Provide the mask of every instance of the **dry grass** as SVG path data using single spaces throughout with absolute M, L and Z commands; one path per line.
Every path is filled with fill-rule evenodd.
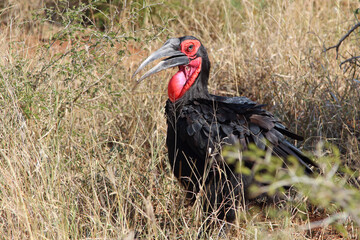
M 76 21 L 63 24 L 44 22 L 31 17 L 33 11 L 42 14 L 43 0 L 33 0 L 32 4 L 14 0 L 1 6 L 0 57 L 0 236 L 11 239 L 103 239 L 108 238 L 133 239 L 135 234 L 139 239 L 195 239 L 201 224 L 200 205 L 187 206 L 182 191 L 168 166 L 165 143 L 166 124 L 163 116 L 167 82 L 172 73 L 162 73 L 143 83 L 134 91 L 131 75 L 143 57 L 156 49 L 170 36 L 193 35 L 199 38 L 208 49 L 212 65 L 210 89 L 212 93 L 226 95 L 244 95 L 267 105 L 292 130 L 306 137 L 303 148 L 313 153 L 320 139 L 336 144 L 341 151 L 341 161 L 355 167 L 359 167 L 360 86 L 338 67 L 339 61 L 335 59 L 335 51 L 324 53 L 324 48 L 334 44 L 355 22 L 354 11 L 358 6 L 358 1 L 320 1 L 311 0 L 235 1 L 171 1 L 143 7 L 140 1 L 128 1 L 121 12 L 107 14 L 109 23 L 104 31 L 76 25 Z M 293 204 L 276 210 L 249 206 L 247 211 L 240 210 L 241 214 L 228 239 L 317 239 L 356 238 L 359 233 L 356 225 L 350 218 L 341 224 L 343 231 L 327 226 L 307 231 L 300 229 L 313 221 L 327 217 L 327 210 L 303 207 L 305 200 L 301 199 Z M 340 50 L 343 55 L 360 52 L 357 32 L 353 37 L 344 43 Z

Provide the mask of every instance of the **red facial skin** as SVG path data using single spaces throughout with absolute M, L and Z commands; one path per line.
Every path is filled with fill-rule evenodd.
M 186 65 L 179 66 L 179 71 L 173 76 L 169 82 L 168 87 L 168 96 L 171 101 L 174 102 L 182 97 L 185 93 L 194 83 L 201 70 L 202 58 L 195 56 L 198 50 L 201 45 L 199 41 L 195 40 L 186 40 L 181 43 L 181 51 L 189 57 L 190 63 Z

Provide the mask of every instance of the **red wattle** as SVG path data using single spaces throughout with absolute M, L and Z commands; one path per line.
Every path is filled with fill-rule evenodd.
M 194 83 L 201 70 L 201 65 L 202 59 L 203 58 L 199 57 L 193 60 L 187 65 L 183 65 L 179 66 L 179 71 L 173 76 L 169 82 L 168 87 L 168 96 L 171 101 L 174 102 L 183 96 L 190 88 Z
M 168 86 L 168 95 L 171 101 L 173 102 L 177 99 L 181 97 L 182 96 L 179 96 L 186 82 L 186 78 L 184 72 L 180 70 L 170 79 Z

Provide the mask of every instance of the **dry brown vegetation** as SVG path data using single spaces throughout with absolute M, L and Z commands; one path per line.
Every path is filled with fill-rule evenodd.
M 83 5 L 47 0 L 9 0 L 0 4 L 0 235 L 8 239 L 195 239 L 202 222 L 200 203 L 187 207 L 182 189 L 172 175 L 168 165 L 165 145 L 166 127 L 163 107 L 167 97 L 166 88 L 171 71 L 156 75 L 133 90 L 134 84 L 131 75 L 142 59 L 160 46 L 168 37 L 191 35 L 198 37 L 207 49 L 212 63 L 210 93 L 233 96 L 242 95 L 264 104 L 292 130 L 305 137 L 305 141 L 299 144 L 306 151 L 318 157 L 331 156 L 332 151 L 317 147 L 319 142 L 328 142 L 339 147 L 342 166 L 347 164 L 356 170 L 360 165 L 360 87 L 358 75 L 353 76 L 339 68 L 340 60 L 360 52 L 358 30 L 343 43 L 338 60 L 334 50 L 324 52 L 325 48 L 335 44 L 358 20 L 355 11 L 359 6 L 359 1 L 274 0 L 270 1 L 250 0 L 152 1 L 107 1 L 111 4 L 87 1 Z M 358 197 L 348 202 L 351 208 L 336 202 L 331 195 L 346 196 L 341 178 L 337 178 L 331 190 L 312 192 L 317 200 L 324 198 L 330 203 L 320 208 L 310 204 L 305 195 L 289 204 L 269 207 L 248 206 L 239 210 L 239 218 L 226 239 L 317 239 L 358 238 L 358 223 L 348 212 L 359 208 Z M 331 224 L 315 222 L 327 218 Z M 217 232 L 213 231 L 213 239 L 217 239 Z

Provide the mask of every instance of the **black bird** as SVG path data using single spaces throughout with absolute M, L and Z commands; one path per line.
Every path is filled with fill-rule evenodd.
M 246 193 L 249 186 L 254 180 L 252 176 L 239 173 L 235 171 L 235 164 L 230 164 L 220 155 L 225 144 L 238 146 L 241 151 L 247 149 L 249 144 L 253 143 L 258 147 L 265 150 L 271 147 L 272 153 L 286 161 L 289 156 L 294 156 L 307 172 L 311 173 L 316 164 L 308 158 L 298 149 L 286 140 L 286 136 L 292 139 L 303 140 L 301 137 L 289 131 L 269 112 L 256 103 L 245 97 L 226 97 L 209 94 L 207 86 L 209 77 L 210 62 L 205 48 L 197 38 L 189 36 L 178 38 L 172 38 L 166 41 L 164 45 L 145 60 L 141 64 L 134 74 L 135 75 L 149 63 L 161 58 L 166 58 L 143 75 L 138 81 L 139 82 L 153 74 L 169 68 L 178 66 L 179 70 L 171 79 L 168 85 L 168 99 L 166 103 L 165 112 L 168 126 L 166 143 L 168 148 L 168 157 L 174 174 L 186 189 L 188 198 L 194 200 L 197 193 L 203 192 L 204 198 L 203 209 L 210 216 L 214 216 L 218 219 L 232 222 L 235 218 L 235 212 L 241 197 L 246 197 Z M 243 165 L 251 168 L 253 163 L 239 158 Z

